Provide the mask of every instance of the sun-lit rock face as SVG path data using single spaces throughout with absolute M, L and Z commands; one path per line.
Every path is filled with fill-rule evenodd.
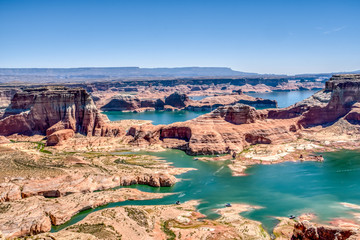
M 0 108 L 4 108 L 8 106 L 10 103 L 13 96 L 20 90 L 16 88 L 0 88 Z
M 306 127 L 317 125 L 329 124 L 337 120 L 352 111 L 353 107 L 357 108 L 355 104 L 360 100 L 360 74 L 347 74 L 345 75 L 334 75 L 326 84 L 324 91 L 331 93 L 330 100 L 326 106 L 316 106 L 310 109 L 305 113 L 303 114 L 303 118 L 300 122 L 300 124 Z M 353 119 L 354 114 L 348 118 Z
M 82 88 L 71 89 L 63 87 L 45 87 L 43 88 L 36 88 L 25 90 L 14 95 L 10 105 L 5 111 L 3 119 L 0 120 L 0 135 L 10 135 L 15 133 L 24 134 L 31 134 L 38 133 L 43 134 L 47 133 L 48 135 L 56 131 L 64 129 L 71 129 L 76 132 L 89 136 L 117 136 L 123 132 L 121 128 L 117 127 L 111 127 L 106 123 L 106 119 L 100 113 L 97 109 L 90 95 Z
M 253 123 L 258 119 L 264 119 L 265 117 L 266 116 L 261 116 L 261 114 L 255 110 L 255 108 L 248 106 L 250 105 L 240 104 L 234 104 L 236 105 L 227 106 L 223 106 L 218 108 L 211 113 L 211 114 L 216 116 L 217 115 L 221 117 L 226 121 L 237 125 L 242 124 Z

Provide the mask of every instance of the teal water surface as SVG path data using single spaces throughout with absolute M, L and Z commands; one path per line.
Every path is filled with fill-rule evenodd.
M 172 204 L 178 200 L 182 202 L 196 199 L 202 202 L 198 207 L 199 211 L 212 219 L 218 216 L 213 212 L 214 208 L 224 207 L 226 203 L 245 203 L 264 207 L 260 209 L 241 214 L 248 218 L 261 221 L 266 229 L 270 231 L 278 221 L 272 217 L 277 216 L 288 216 L 292 214 L 296 215 L 309 212 L 314 213 L 319 217 L 319 221 L 325 222 L 334 218 L 342 217 L 351 218 L 350 209 L 343 207 L 339 202 L 348 202 L 360 205 L 360 184 L 358 180 L 360 173 L 360 151 L 343 151 L 331 153 L 324 153 L 325 162 L 291 162 L 269 165 L 255 165 L 246 170 L 247 176 L 233 177 L 226 162 L 210 162 L 194 161 L 194 157 L 186 155 L 183 151 L 169 150 L 164 152 L 146 154 L 154 155 L 173 163 L 174 167 L 190 167 L 198 169 L 178 176 L 183 179 L 172 187 L 157 188 L 141 185 L 130 186 L 129 188 L 135 188 L 149 192 L 172 192 L 178 194 L 159 199 L 140 201 L 129 201 L 111 204 L 92 210 L 88 210 L 77 215 L 69 222 L 61 226 L 53 227 L 53 231 L 57 231 L 82 219 L 89 213 L 105 208 L 126 205 L 147 205 Z
M 320 90 L 303 90 L 299 91 L 278 91 L 262 93 L 244 93 L 246 94 L 255 97 L 263 98 L 264 99 L 276 100 L 278 103 L 278 107 L 280 108 L 284 108 L 294 104 L 305 99 L 309 97 L 315 93 Z
M 136 113 L 132 112 L 110 111 L 104 112 L 108 117 L 110 121 L 116 121 L 129 119 L 144 120 L 151 120 L 154 125 L 166 124 L 170 124 L 176 122 L 183 122 L 188 120 L 193 119 L 203 114 L 208 113 L 208 111 L 188 111 L 182 110 L 180 111 L 151 111 Z

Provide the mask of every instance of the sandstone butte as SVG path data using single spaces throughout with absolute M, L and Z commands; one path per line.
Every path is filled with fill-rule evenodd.
M 318 126 L 325 128 L 339 121 L 343 121 L 357 129 L 360 118 L 360 75 L 334 75 L 326 84 L 325 88 L 304 101 L 283 109 L 275 109 L 257 110 L 247 105 L 239 104 L 218 107 L 216 110 L 192 120 L 165 125 L 156 125 L 146 124 L 130 128 L 127 134 L 126 141 L 131 144 L 141 146 L 159 144 L 165 147 L 180 149 L 191 155 L 208 154 L 238 153 L 248 146 L 258 144 L 274 144 L 290 142 L 294 141 L 300 137 L 303 131 Z
M 85 90 L 80 88 L 70 89 L 63 87 L 43 87 L 39 88 L 25 89 L 24 91 L 16 93 L 12 99 L 10 104 L 6 109 L 0 123 L 0 135 L 7 136 L 14 134 L 25 134 L 29 135 L 36 134 L 46 134 L 50 140 L 49 144 L 53 145 L 57 144 L 56 141 L 60 141 L 73 136 L 73 133 L 80 133 L 89 136 L 118 136 L 123 134 L 124 130 L 115 124 L 110 123 L 107 118 L 98 111 L 91 97 Z

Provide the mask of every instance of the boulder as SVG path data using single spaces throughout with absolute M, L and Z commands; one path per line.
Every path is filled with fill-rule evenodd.
M 55 132 L 51 134 L 47 137 L 46 145 L 48 146 L 52 146 L 59 145 L 63 144 L 63 142 L 70 138 L 74 137 L 75 133 L 72 129 L 64 129 Z

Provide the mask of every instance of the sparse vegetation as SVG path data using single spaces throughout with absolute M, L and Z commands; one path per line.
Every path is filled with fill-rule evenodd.
M 168 240 L 175 240 L 176 238 L 176 234 L 171 230 L 169 225 L 170 225 L 171 220 L 166 220 L 168 221 L 164 221 L 161 225 L 161 230 L 168 236 L 167 239 Z
M 119 235 L 114 228 L 114 227 L 106 225 L 103 223 L 94 224 L 90 224 L 84 223 L 86 224 L 82 224 L 69 227 L 68 230 L 78 232 L 91 234 L 100 239 L 122 240 L 120 233 Z
M 148 227 L 149 225 L 147 219 L 147 213 L 145 211 L 135 208 L 128 207 L 124 207 L 124 209 L 127 213 L 129 217 L 138 223 L 138 225 L 145 227 Z
M 6 213 L 11 207 L 11 205 L 9 204 L 1 204 L 0 207 L 0 213 Z

